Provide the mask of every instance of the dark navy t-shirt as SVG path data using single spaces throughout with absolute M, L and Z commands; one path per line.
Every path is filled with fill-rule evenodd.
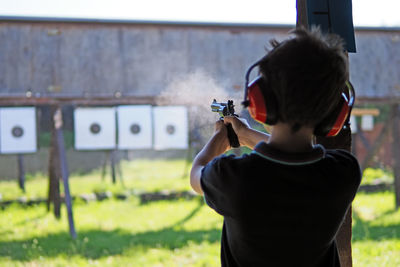
M 284 153 L 263 142 L 258 144 L 251 154 L 239 157 L 231 156 L 221 156 L 216 158 L 202 169 L 201 184 L 207 204 L 224 217 L 221 244 L 221 266 L 308 266 L 340 266 L 335 237 L 360 184 L 361 174 L 357 160 L 348 152 L 343 150 L 326 150 L 318 144 L 311 152 L 299 154 Z

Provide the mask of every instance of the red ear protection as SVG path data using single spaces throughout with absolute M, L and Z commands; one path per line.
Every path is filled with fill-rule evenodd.
M 314 134 L 318 136 L 325 136 L 329 137 L 332 136 L 336 136 L 341 130 L 346 122 L 348 122 L 352 108 L 354 104 L 355 96 L 355 92 L 353 86 L 348 80 L 346 83 L 346 89 L 342 92 L 340 101 L 333 111 L 325 118 L 315 127 Z
M 253 119 L 261 123 L 272 125 L 276 124 L 278 120 L 277 102 L 273 93 L 269 88 L 266 83 L 264 77 L 260 76 L 256 77 L 250 84 L 249 81 L 249 77 L 252 70 L 257 66 L 258 66 L 261 60 L 253 64 L 248 70 L 246 74 L 246 79 L 243 105 L 248 108 L 250 114 Z
M 252 118 L 257 121 L 266 124 L 273 125 L 277 123 L 279 118 L 278 113 L 277 102 L 274 94 L 267 84 L 264 77 L 259 76 L 250 83 L 248 82 L 251 70 L 260 63 L 258 61 L 249 68 L 246 74 L 246 81 L 243 105 L 248 108 L 248 110 Z M 354 89 L 350 82 L 346 82 L 346 89 L 342 93 L 341 98 L 338 104 L 330 114 L 329 116 L 325 118 L 315 127 L 314 134 L 320 136 L 335 136 L 339 133 L 346 121 L 348 121 L 354 103 L 355 95 Z
M 248 110 L 252 118 L 259 122 L 264 123 L 266 122 L 267 116 L 267 108 L 264 100 L 264 96 L 261 89 L 260 90 L 260 85 L 257 83 L 260 81 L 261 77 L 259 76 L 248 86 L 247 91 L 249 104 L 248 106 Z
M 273 93 L 266 84 L 263 77 L 259 76 L 249 84 L 247 89 L 248 103 L 248 109 L 250 114 L 252 118 L 259 122 L 267 124 L 272 125 L 276 124 L 278 120 L 277 102 Z

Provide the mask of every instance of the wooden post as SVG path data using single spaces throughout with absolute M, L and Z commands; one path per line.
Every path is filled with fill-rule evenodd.
M 358 156 L 357 153 L 358 153 L 357 149 L 357 145 L 358 133 L 354 133 L 356 134 L 352 134 L 352 136 L 353 144 L 354 144 L 351 149 L 352 149 L 352 154 L 356 156 L 356 157 Z
M 373 145 L 368 150 L 368 152 L 366 156 L 361 164 L 361 170 L 364 171 L 370 164 L 373 159 L 373 158 L 377 153 L 387 138 L 389 134 L 392 127 L 392 123 L 395 121 L 396 111 L 396 105 L 393 105 L 391 109 L 388 117 L 384 126 L 381 130 L 380 134 L 379 135 L 376 139 Z
M 56 140 L 56 132 L 54 119 L 54 115 L 58 107 L 52 106 L 51 109 L 51 141 L 49 152 L 49 163 L 48 167 L 49 179 L 49 188 L 48 193 L 47 208 L 49 212 L 53 202 L 54 214 L 58 220 L 61 216 L 60 210 L 61 204 L 60 189 L 60 185 L 59 181 L 61 178 L 60 167 L 59 169 L 60 164 L 58 154 L 58 148 Z
M 301 27 L 308 28 L 307 11 L 307 1 L 305 0 L 296 0 L 297 16 L 296 25 L 297 27 Z
M 59 159 L 59 167 L 61 175 L 63 181 L 65 197 L 65 202 L 67 209 L 70 233 L 71 237 L 74 239 L 76 238 L 76 234 L 73 217 L 72 206 L 72 201 L 69 188 L 69 176 L 64 144 L 64 139 L 62 127 L 63 123 L 62 118 L 62 112 L 60 107 L 58 106 L 54 114 L 54 125 L 56 137 L 56 145 L 58 154 L 54 155 Z
M 18 162 L 18 181 L 20 189 L 25 193 L 25 176 L 24 163 L 24 159 L 22 154 L 18 154 L 17 156 Z
M 338 247 L 341 265 L 343 267 L 351 267 L 352 265 L 351 243 L 352 231 L 352 208 L 350 207 L 345 216 L 345 219 L 340 229 L 336 238 L 337 243 Z M 336 148 L 340 148 L 351 152 L 351 131 L 350 126 L 340 132 L 338 136 L 331 138 L 317 138 L 317 142 L 321 144 L 325 147 L 329 149 Z M 301 27 L 308 28 L 307 9 L 307 0 L 296 0 L 297 14 L 297 27 Z
M 350 207 L 345 216 L 345 219 L 338 232 L 336 239 L 339 252 L 340 260 L 342 267 L 352 267 L 352 253 L 351 249 L 352 227 L 352 207 Z M 347 129 L 342 129 L 338 136 L 329 138 L 321 137 L 317 137 L 317 143 L 322 144 L 325 148 L 330 149 L 343 149 L 351 152 L 351 132 L 350 127 L 345 128 Z
M 104 181 L 106 173 L 107 163 L 108 165 L 108 160 L 110 156 L 109 155 L 110 152 L 111 151 L 107 150 L 105 152 L 105 158 L 103 163 L 101 177 L 102 181 Z
M 394 172 L 395 192 L 395 205 L 397 210 L 400 206 L 400 138 L 399 129 L 400 119 L 400 115 L 399 104 L 395 104 L 392 109 L 396 112 L 392 120 L 392 152 L 394 157 L 393 168 Z
M 61 202 L 59 181 L 61 177 L 63 180 L 65 196 L 65 201 L 67 208 L 70 232 L 71 237 L 75 239 L 76 237 L 76 233 L 73 219 L 71 195 L 70 195 L 68 179 L 68 170 L 65 153 L 63 132 L 62 129 L 62 117 L 61 108 L 58 106 L 52 106 L 51 111 L 51 123 L 52 129 L 51 144 L 49 156 L 49 192 L 47 204 L 48 211 L 52 202 L 54 205 L 54 211 L 56 218 L 60 218 L 60 210 Z
M 116 184 L 116 173 L 115 169 L 116 157 L 116 150 L 112 150 L 110 155 L 111 159 L 110 162 L 111 160 L 111 169 L 112 183 L 115 184 Z
M 123 187 L 125 186 L 123 180 L 122 172 L 119 159 L 117 157 L 117 150 L 106 150 L 105 153 L 105 158 L 103 162 L 101 176 L 102 181 L 104 181 L 105 176 L 107 171 L 106 171 L 109 160 L 110 162 L 110 167 L 112 182 L 114 184 L 116 184 L 116 177 L 118 174 L 121 183 Z
M 119 177 L 120 181 L 121 184 L 123 188 L 125 188 L 125 184 L 124 184 L 122 171 L 120 159 L 119 157 L 116 164 L 116 172 Z
M 368 151 L 371 149 L 371 146 L 368 140 L 364 134 L 363 130 L 361 126 L 360 122 L 357 122 L 356 126 L 358 130 L 356 136 L 358 136 L 361 141 L 365 147 Z

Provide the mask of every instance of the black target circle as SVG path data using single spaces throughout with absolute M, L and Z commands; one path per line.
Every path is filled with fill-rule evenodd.
M 24 134 L 24 129 L 20 126 L 14 126 L 11 131 L 13 137 L 19 138 L 23 136 Z
M 92 123 L 90 126 L 90 132 L 94 134 L 98 134 L 101 130 L 101 126 L 97 123 Z
M 173 135 L 176 131 L 176 127 L 173 125 L 170 124 L 166 126 L 166 131 L 169 135 Z
M 141 128 L 139 124 L 134 123 L 134 124 L 131 125 L 130 130 L 132 134 L 139 134 L 141 130 Z

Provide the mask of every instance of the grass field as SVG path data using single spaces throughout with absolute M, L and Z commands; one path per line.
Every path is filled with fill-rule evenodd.
M 200 197 L 189 200 L 182 199 L 141 203 L 136 195 L 132 195 L 125 201 L 113 199 L 97 202 L 86 203 L 79 201 L 74 201 L 74 215 L 78 238 L 72 241 L 68 233 L 68 226 L 64 206 L 61 220 L 56 220 L 52 214 L 47 212 L 44 204 L 30 207 L 25 207 L 18 204 L 11 205 L 0 211 L 0 266 L 185 266 L 219 266 L 220 234 L 222 218 L 206 206 Z M 354 266 L 400 266 L 400 211 L 394 210 L 394 196 L 392 192 L 380 192 L 378 193 L 359 193 L 354 203 L 353 224 L 353 258 Z M 120 183 L 112 185 L 109 177 L 103 182 L 100 178 L 100 171 L 95 171 L 87 175 L 71 176 L 71 191 L 74 195 L 107 190 L 115 193 L 128 191 L 139 192 L 143 191 L 150 192 L 165 190 L 189 190 L 188 177 L 183 177 L 186 162 L 180 160 L 171 161 L 144 161 L 124 162 L 122 166 L 124 177 L 124 188 Z M 47 179 L 38 174 L 28 178 L 26 186 L 27 190 L 26 198 L 45 197 L 47 193 Z M 0 182 L 0 192 L 4 200 L 22 196 L 15 181 Z M 369 172 L 366 181 L 372 181 L 386 175 L 390 177 L 387 173 L 378 170 Z

